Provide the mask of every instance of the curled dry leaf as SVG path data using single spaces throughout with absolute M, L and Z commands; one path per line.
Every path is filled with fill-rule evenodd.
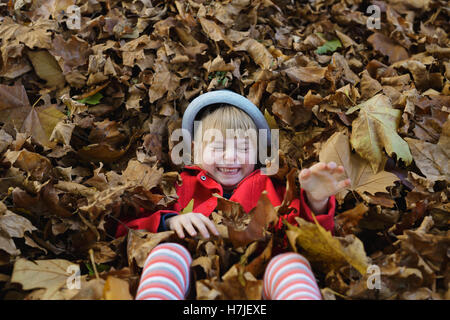
M 34 178 L 40 181 L 42 181 L 47 178 L 50 174 L 52 170 L 52 166 L 49 159 L 37 153 L 31 152 L 24 149 L 20 151 L 7 151 L 4 158 L 16 167 L 21 169 L 26 172 Z
M 37 229 L 29 220 L 8 210 L 7 209 L 3 202 L 0 202 L 0 249 L 5 251 L 11 255 L 18 256 L 21 252 L 17 248 L 12 238 L 23 238 L 26 232 L 31 232 Z
M 389 58 L 390 63 L 402 60 L 407 59 L 409 56 L 405 48 L 395 42 L 391 39 L 380 33 L 373 33 L 367 40 L 374 48 L 374 49 L 378 51 Z
M 133 264 L 133 260 L 135 260 L 138 267 L 143 268 L 146 259 L 148 255 L 158 244 L 167 240 L 174 234 L 174 231 L 170 231 L 155 233 L 146 232 L 140 231 L 135 232 L 129 232 L 128 236 L 127 245 L 127 250 L 128 264 L 131 265 Z
M 265 191 L 263 191 L 259 199 L 256 207 L 251 210 L 248 214 L 250 217 L 250 221 L 245 228 L 235 229 L 235 225 L 228 224 L 228 230 L 229 238 L 235 248 L 246 246 L 252 241 L 265 239 L 269 225 L 278 221 L 278 217 L 273 206 L 267 196 Z
M 197 295 L 196 299 L 201 300 L 262 300 L 262 280 L 257 280 L 250 272 L 246 272 L 241 268 L 240 268 L 235 265 L 223 276 L 221 281 L 215 277 L 210 279 L 200 280 L 196 282 L 196 287 Z
M 425 176 L 429 179 L 434 182 L 438 180 L 450 181 L 450 177 L 449 173 L 450 169 L 449 164 L 450 132 L 450 120 L 447 120 L 443 127 L 441 136 L 437 144 L 435 144 L 415 139 L 407 138 L 405 139 L 408 143 L 411 149 L 416 164 Z
M 359 203 L 356 207 L 341 213 L 337 215 L 336 220 L 335 220 L 337 232 L 339 236 L 344 236 L 348 234 L 353 234 L 357 226 L 359 221 L 368 210 L 368 207 L 363 204 L 365 203 Z

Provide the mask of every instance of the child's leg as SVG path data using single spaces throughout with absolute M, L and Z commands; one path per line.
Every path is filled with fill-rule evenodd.
M 190 273 L 190 267 L 192 259 L 188 251 L 181 245 L 174 243 L 164 243 L 155 247 L 148 256 L 144 265 L 136 296 L 136 300 L 180 300 L 184 299 L 189 289 Z
M 269 300 L 321 300 L 321 294 L 308 261 L 300 254 L 291 252 L 278 255 L 269 262 L 264 275 L 263 294 L 263 298 Z

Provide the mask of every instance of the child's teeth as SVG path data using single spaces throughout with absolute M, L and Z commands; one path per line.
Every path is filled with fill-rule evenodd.
M 225 172 L 236 172 L 239 170 L 235 168 L 234 169 L 222 168 L 221 168 L 220 167 L 220 171 Z

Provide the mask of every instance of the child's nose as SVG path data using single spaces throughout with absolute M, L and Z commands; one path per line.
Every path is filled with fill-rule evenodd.
M 227 164 L 229 162 L 234 163 L 235 158 L 236 156 L 236 152 L 235 148 L 226 148 L 224 155 L 224 159 Z

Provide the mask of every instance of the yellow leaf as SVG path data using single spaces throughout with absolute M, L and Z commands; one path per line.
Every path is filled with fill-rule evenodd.
M 134 300 L 129 291 L 129 285 L 127 281 L 112 276 L 108 276 L 103 289 L 103 299 L 108 300 Z
M 189 213 L 193 211 L 194 201 L 194 199 L 191 199 L 189 203 L 187 205 L 180 213 L 181 214 Z
M 389 156 L 396 154 L 397 159 L 402 159 L 408 166 L 412 161 L 412 156 L 407 143 L 397 133 L 401 119 L 402 113 L 400 110 L 392 108 L 389 97 L 382 94 L 377 95 L 366 101 L 348 110 L 345 114 L 350 114 L 359 108 L 359 115 L 352 123 L 352 132 L 350 141 L 352 146 L 361 157 L 368 160 L 372 167 L 374 174 L 382 171 L 384 167 L 384 156 L 383 148 Z
M 345 237 L 333 237 L 330 232 L 325 230 L 317 221 L 314 216 L 315 224 L 306 221 L 296 216 L 299 226 L 294 226 L 285 221 L 285 223 L 288 227 L 287 233 L 290 244 L 296 250 L 296 244 L 300 246 L 303 250 L 301 252 L 309 261 L 323 271 L 327 273 L 347 264 L 351 265 L 363 275 L 365 274 L 369 263 L 369 259 L 366 254 L 362 243 L 358 238 L 353 235 L 348 235 Z
M 278 126 L 276 120 L 275 120 L 274 116 L 270 115 L 270 113 L 265 108 L 264 116 L 271 129 L 278 129 Z

